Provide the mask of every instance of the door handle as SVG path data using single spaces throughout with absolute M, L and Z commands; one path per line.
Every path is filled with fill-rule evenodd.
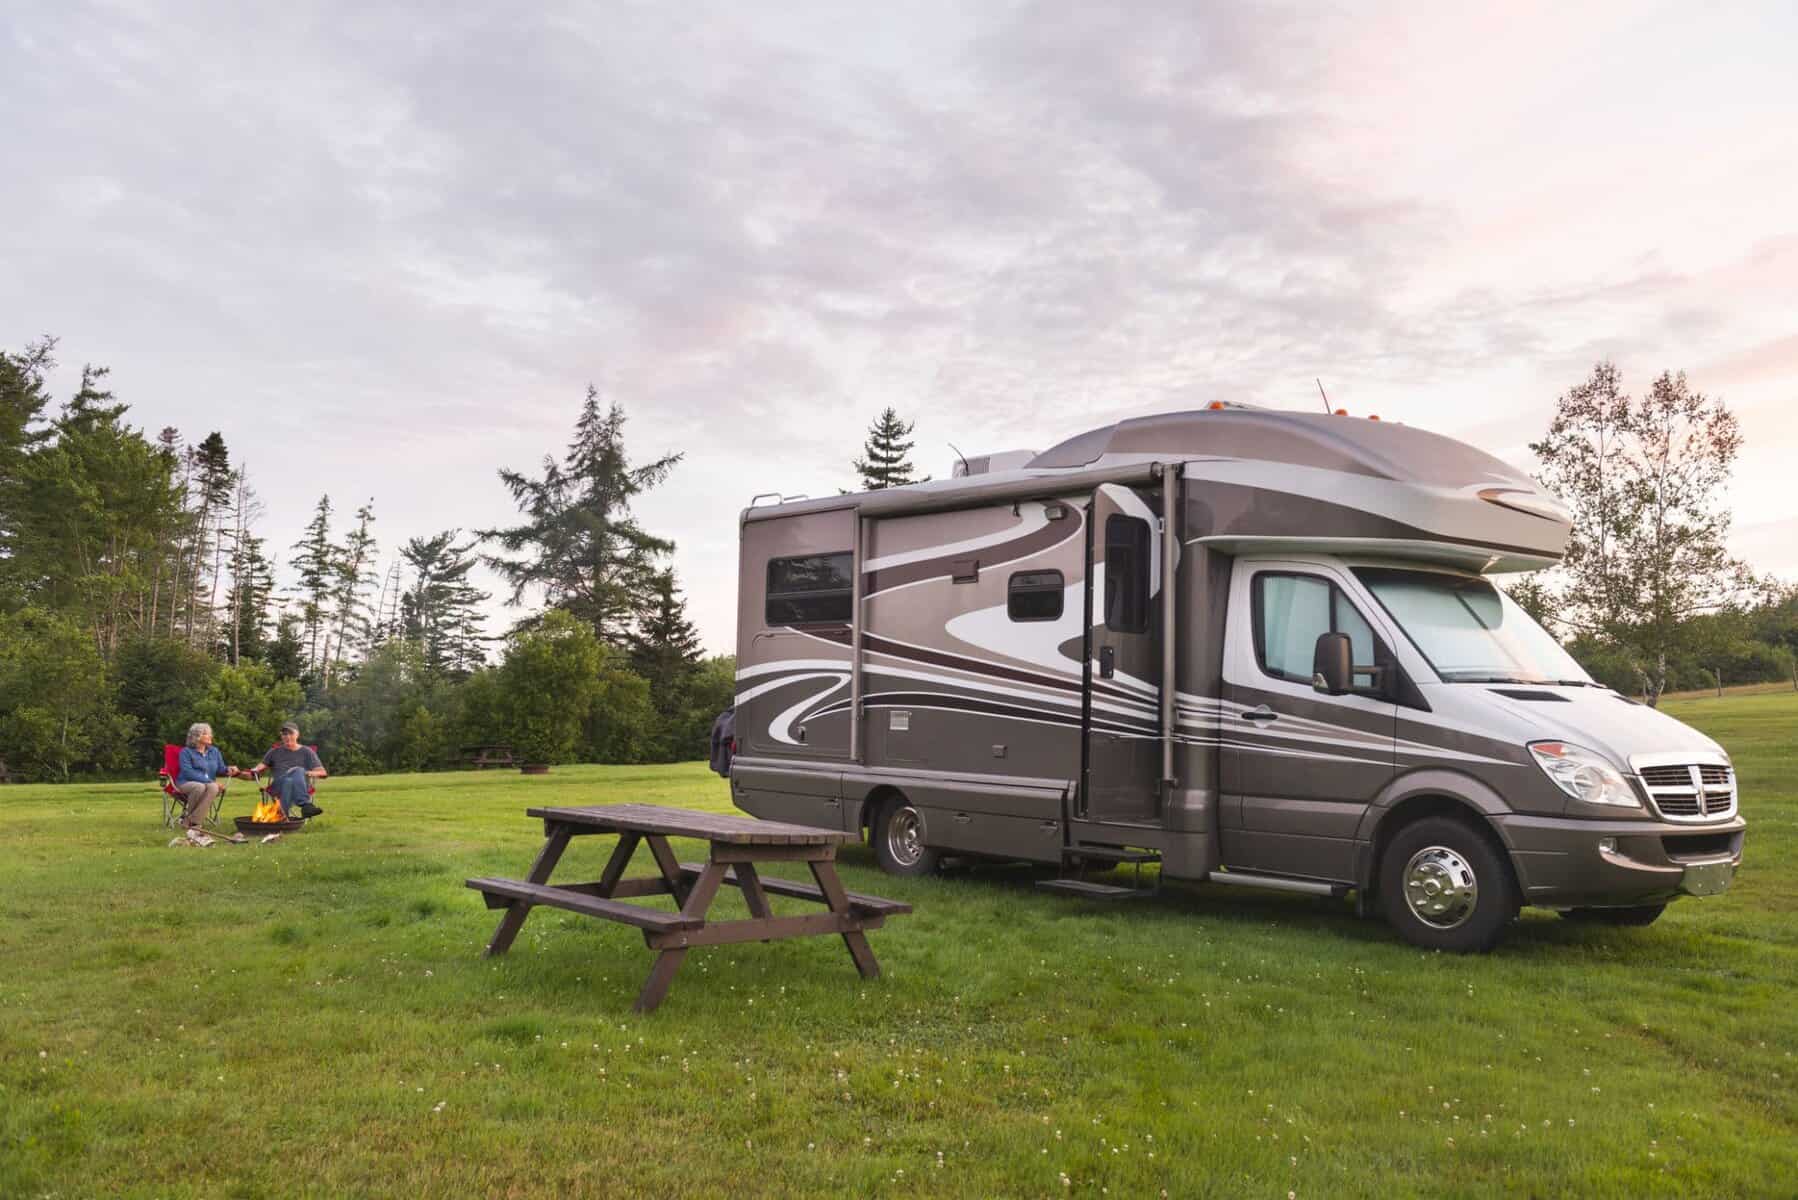
M 1115 674 L 1115 658 L 1116 654 L 1115 647 L 1107 645 L 1101 648 L 1099 653 L 1100 673 L 1101 678 L 1113 678 Z
M 1253 709 L 1245 711 L 1241 714 L 1242 719 L 1250 721 L 1270 721 L 1278 719 L 1278 715 L 1265 705 L 1261 705 Z

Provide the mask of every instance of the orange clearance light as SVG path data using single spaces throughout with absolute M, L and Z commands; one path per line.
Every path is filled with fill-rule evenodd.
M 1334 410 L 1333 415 L 1344 416 L 1349 415 L 1347 410 L 1344 408 L 1339 408 Z
M 1376 414 L 1370 414 L 1367 419 L 1374 421 L 1379 421 L 1380 417 Z
M 1226 406 L 1224 402 L 1218 401 L 1213 401 L 1208 404 L 1207 408 L 1211 411 L 1218 411 L 1223 410 Z

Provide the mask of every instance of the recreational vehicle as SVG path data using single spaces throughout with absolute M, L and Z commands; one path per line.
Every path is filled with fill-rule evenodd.
M 1648 924 L 1672 898 L 1724 891 L 1739 863 L 1744 834 L 1731 760 L 1714 741 L 1597 683 L 1487 576 L 1553 565 L 1564 554 L 1570 515 L 1529 478 L 1470 445 L 1394 422 L 1213 403 L 1204 409 L 1128 420 L 1078 435 L 1043 453 L 1016 452 L 963 461 L 952 478 L 858 495 L 753 503 L 741 516 L 733 803 L 759 817 L 866 832 L 880 866 L 897 874 L 929 873 L 947 856 L 1031 860 L 1063 868 L 1045 884 L 1100 897 L 1137 891 L 1085 878 L 1093 866 L 1156 862 L 1160 878 L 1347 896 L 1421 946 L 1463 951 L 1490 949 L 1525 903 L 1614 924 Z

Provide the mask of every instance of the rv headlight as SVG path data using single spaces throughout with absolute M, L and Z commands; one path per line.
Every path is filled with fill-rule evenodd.
M 1601 756 L 1587 749 L 1557 741 L 1543 741 L 1529 744 L 1528 748 L 1541 769 L 1567 794 L 1586 803 L 1639 808 L 1640 803 L 1624 777 Z

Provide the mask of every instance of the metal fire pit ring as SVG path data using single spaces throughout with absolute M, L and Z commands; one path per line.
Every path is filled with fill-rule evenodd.
M 239 816 L 233 819 L 238 831 L 247 835 L 290 832 L 302 829 L 306 823 L 304 819 L 286 819 L 274 822 L 257 822 L 248 816 Z

